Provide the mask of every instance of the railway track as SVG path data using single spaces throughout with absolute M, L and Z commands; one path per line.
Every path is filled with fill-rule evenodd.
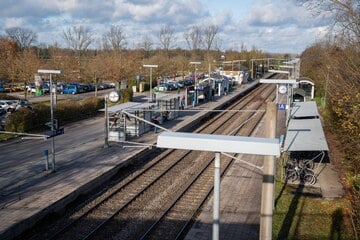
M 182 237 L 199 209 L 211 193 L 213 182 L 213 153 L 178 150 L 167 150 L 118 183 L 95 196 L 66 215 L 44 230 L 35 234 L 31 239 L 149 239 L 177 239 Z M 223 112 L 202 125 L 196 132 L 215 134 L 247 136 L 251 134 L 265 113 L 265 102 L 274 100 L 274 87 L 262 85 L 251 93 L 229 107 L 229 109 L 238 111 Z M 232 165 L 232 159 L 228 157 L 222 157 L 221 165 L 222 175 Z

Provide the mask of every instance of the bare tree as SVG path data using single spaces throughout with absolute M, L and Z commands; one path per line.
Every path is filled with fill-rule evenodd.
M 339 27 L 337 32 L 351 41 L 357 43 L 360 41 L 360 5 L 358 0 L 301 0 L 302 4 L 317 14 L 323 12 L 329 12 L 333 13 L 335 17 L 332 19 L 334 20 L 333 24 Z
M 63 31 L 63 37 L 64 39 L 67 43 L 69 48 L 73 50 L 75 52 L 77 60 L 77 71 L 78 75 L 77 78 L 81 81 L 83 73 L 82 72 L 82 67 L 81 58 L 83 54 L 93 42 L 94 40 L 93 36 L 89 29 L 85 28 L 86 27 L 79 25 L 81 26 L 73 26 L 71 29 L 70 27 Z
M 211 49 L 212 45 L 216 35 L 217 35 L 218 31 L 218 26 L 216 25 L 210 25 L 204 28 L 204 40 L 205 48 L 208 52 Z
M 9 38 L 16 41 L 19 47 L 22 49 L 29 47 L 29 46 L 37 41 L 37 34 L 34 32 L 32 30 L 18 27 L 14 27 L 10 28 L 7 28 L 5 31 Z
M 111 26 L 109 31 L 104 34 L 103 37 L 103 48 L 106 49 L 110 49 L 119 50 L 125 47 L 127 43 L 126 41 L 126 37 L 124 31 L 121 26 Z
M 184 33 L 184 37 L 188 46 L 190 50 L 196 50 L 200 49 L 202 41 L 202 32 L 200 27 L 198 26 L 192 26 L 185 32 Z
M 70 27 L 63 31 L 63 37 L 64 39 L 67 43 L 68 47 L 72 49 L 80 55 L 83 51 L 87 50 L 89 46 L 94 40 L 93 36 L 89 29 L 88 29 L 83 26 L 73 26 L 71 29 Z
M 150 56 L 150 52 L 152 49 L 154 44 L 152 39 L 150 39 L 152 38 L 146 35 L 142 38 L 142 42 L 138 44 L 138 47 L 144 51 L 144 58 L 149 58 Z
M 210 50 L 212 46 L 216 35 L 217 35 L 218 31 L 218 26 L 216 25 L 209 25 L 204 28 L 204 40 L 205 48 L 207 53 L 207 57 L 209 60 L 210 54 Z
M 165 25 L 161 28 L 159 36 L 160 42 L 162 46 L 163 50 L 164 49 L 167 53 L 171 47 L 173 47 L 175 39 L 174 36 L 174 29 L 169 25 Z

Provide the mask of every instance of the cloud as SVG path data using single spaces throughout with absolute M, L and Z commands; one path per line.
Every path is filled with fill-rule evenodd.
M 16 27 L 24 25 L 25 21 L 26 22 L 24 18 L 7 18 L 5 21 L 4 26 L 5 24 L 5 28 L 9 28 Z
M 321 15 L 314 16 L 304 7 L 296 2 L 292 1 L 282 1 L 277 0 L 273 1 L 268 1 L 265 3 L 260 3 L 253 5 L 245 18 L 245 23 L 251 26 L 257 27 L 278 26 L 284 26 L 295 25 L 301 28 L 311 27 L 315 25 L 320 26 L 328 23 L 329 16 Z
M 19 27 L 28 28 L 39 34 L 39 42 L 62 42 L 62 31 L 66 28 L 76 25 L 82 25 L 91 29 L 96 37 L 100 38 L 102 34 L 108 30 L 110 25 L 116 25 L 123 26 L 127 37 L 128 47 L 134 47 L 146 35 L 152 37 L 155 44 L 158 43 L 158 34 L 162 25 L 169 24 L 174 28 L 178 44 L 184 43 L 183 32 L 191 26 L 195 25 L 203 27 L 212 24 L 219 26 L 218 36 L 222 39 L 224 49 L 245 43 L 249 49 L 252 45 L 272 52 L 278 49 L 298 50 L 307 45 L 307 41 L 313 41 L 323 35 L 329 16 L 314 16 L 294 0 L 259 0 L 239 2 L 235 0 L 230 0 L 226 2 L 198 0 L 108 0 L 100 2 L 95 0 L 1 0 L 0 17 L 0 35 L 7 27 Z

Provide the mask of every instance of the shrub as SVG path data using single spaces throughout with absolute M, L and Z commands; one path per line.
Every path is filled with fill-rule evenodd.
M 50 107 L 48 104 L 41 103 L 34 105 L 33 112 L 26 108 L 22 108 L 15 112 L 11 114 L 6 125 L 6 130 L 13 132 L 27 132 L 37 130 L 41 130 L 46 128 L 45 124 L 50 121 Z M 104 106 L 104 100 L 100 98 L 91 97 L 80 101 L 68 100 L 63 101 L 59 101 L 54 111 L 54 118 L 58 120 L 59 125 L 83 119 L 98 114 L 98 110 Z
M 132 89 L 128 89 L 130 88 L 126 89 L 121 89 L 120 92 L 121 100 L 120 98 L 120 103 L 123 103 L 128 102 L 133 100 L 133 93 Z
M 5 127 L 6 131 L 15 132 L 26 132 L 32 129 L 34 124 L 34 120 L 35 118 L 33 117 L 34 113 L 30 110 L 27 108 L 20 108 L 20 109 L 10 115 Z

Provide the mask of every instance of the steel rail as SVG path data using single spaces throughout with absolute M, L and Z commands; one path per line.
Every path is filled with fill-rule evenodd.
M 160 224 L 166 216 L 172 209 L 181 199 L 186 193 L 195 183 L 201 176 L 214 160 L 214 158 L 195 176 L 194 176 L 184 189 L 177 195 L 170 205 L 161 215 L 147 230 L 140 238 L 142 240 L 149 238 Z M 194 209 L 194 211 L 190 214 L 182 228 L 179 231 L 175 239 L 179 239 L 184 233 L 185 229 L 187 229 L 190 223 L 201 207 L 213 190 L 212 186 L 202 198 L 201 200 Z M 265 114 L 264 110 L 260 117 L 256 118 L 258 119 L 252 125 L 251 130 L 248 135 L 251 135 L 254 130 Z M 234 160 L 232 159 L 226 163 L 224 168 L 222 165 L 222 171 L 221 175 L 222 177 L 232 164 Z M 271 92 L 269 92 L 268 96 L 259 104 L 259 108 L 261 108 L 267 100 L 271 98 Z M 236 130 L 234 136 L 239 132 L 241 128 Z M 242 125 L 245 125 L 247 122 L 246 123 Z
M 134 200 L 150 187 L 159 179 L 163 176 L 166 175 L 164 174 L 166 173 L 162 174 L 152 182 L 142 191 L 131 199 L 120 209 L 119 209 L 113 213 L 110 217 L 104 220 L 94 229 L 87 235 L 83 238 L 82 237 L 83 240 L 92 238 L 99 231 L 116 216 L 126 207 Z M 210 121 L 206 126 L 205 128 L 210 125 L 217 120 L 216 119 L 216 118 L 220 118 L 224 115 L 227 114 L 227 115 L 231 114 L 229 118 L 228 116 L 225 122 L 230 121 L 231 118 L 236 115 L 240 113 L 236 112 L 227 113 L 229 112 L 223 112 L 215 117 L 215 120 Z M 245 105 L 249 102 L 244 103 L 242 101 L 240 104 L 238 103 L 233 104 L 232 108 L 234 108 L 239 105 L 241 104 Z M 252 97 L 251 98 L 250 96 L 248 101 L 251 101 Z M 182 160 L 178 159 L 178 162 Z M 187 151 L 189 152 L 187 153 L 191 152 L 193 151 Z M 217 128 L 215 131 L 218 130 Z M 225 121 L 221 122 L 224 123 L 224 122 Z M 223 125 L 224 124 L 220 125 L 223 126 Z M 254 111 L 253 114 L 255 113 Z

